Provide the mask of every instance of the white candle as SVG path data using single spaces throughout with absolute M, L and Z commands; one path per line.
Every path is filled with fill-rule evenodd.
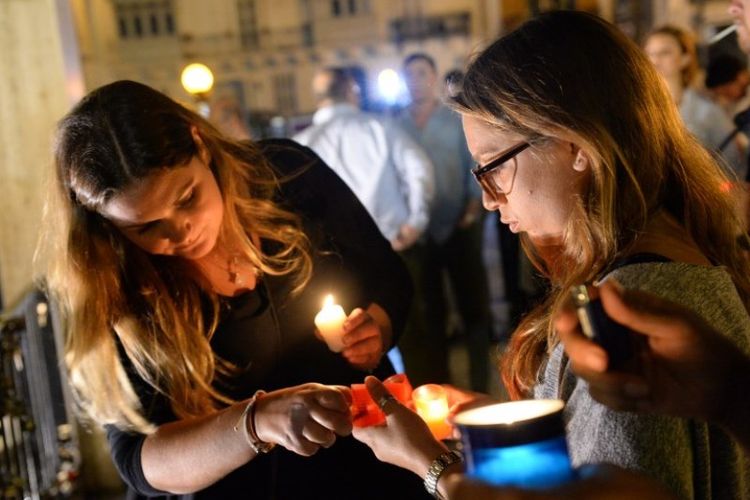
M 327 295 L 324 301 L 323 307 L 314 318 L 314 322 L 327 344 L 330 350 L 334 352 L 339 352 L 343 350 L 344 346 L 342 341 L 343 333 L 343 323 L 346 318 L 343 308 L 339 305 L 334 303 L 334 299 L 332 295 Z

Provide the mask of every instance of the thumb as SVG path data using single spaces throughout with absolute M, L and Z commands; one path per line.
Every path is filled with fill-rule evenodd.
M 373 376 L 369 376 L 365 378 L 365 384 L 372 398 L 386 416 L 390 415 L 401 405 L 395 397 L 390 393 L 386 387 L 380 380 Z
M 659 337 L 670 334 L 676 325 L 683 320 L 691 317 L 691 313 L 677 305 L 649 293 L 635 290 L 624 291 L 620 286 L 606 281 L 599 286 L 602 303 L 607 314 L 615 321 L 635 331 L 648 337 Z

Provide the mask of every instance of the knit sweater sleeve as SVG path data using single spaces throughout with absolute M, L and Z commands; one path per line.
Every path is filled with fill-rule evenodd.
M 711 499 L 722 498 L 747 498 L 750 478 L 748 462 L 739 446 L 720 428 L 700 421 L 663 416 L 618 412 L 596 402 L 589 395 L 587 383 L 574 375 L 562 348 L 560 344 L 552 351 L 534 394 L 541 398 L 560 398 L 566 401 L 566 428 L 571 459 L 575 466 L 587 463 L 607 462 L 643 472 L 671 488 L 681 498 Z M 719 331 L 724 333 L 747 353 L 750 342 L 750 320 L 729 276 L 723 268 L 710 268 L 678 263 L 650 263 L 626 266 L 611 273 L 625 288 L 645 290 L 689 307 Z

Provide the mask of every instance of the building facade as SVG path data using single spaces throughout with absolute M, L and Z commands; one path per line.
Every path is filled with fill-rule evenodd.
M 180 72 L 187 63 L 202 62 L 212 69 L 216 82 L 212 96 L 235 99 L 250 115 L 263 117 L 280 116 L 289 118 L 310 113 L 315 109 L 309 83 L 315 70 L 323 66 L 343 66 L 355 68 L 360 75 L 366 107 L 378 108 L 377 75 L 386 68 L 398 69 L 404 56 L 415 51 L 423 51 L 435 57 L 440 73 L 463 68 L 468 58 L 490 40 L 516 26 L 535 13 L 554 8 L 571 7 L 596 13 L 619 24 L 634 37 L 639 37 L 652 25 L 668 19 L 687 26 L 698 18 L 716 25 L 727 20 L 726 1 L 653 0 L 212 0 L 72 0 L 80 42 L 85 79 L 88 89 L 123 78 L 141 81 L 189 104 L 192 98 L 180 85 Z

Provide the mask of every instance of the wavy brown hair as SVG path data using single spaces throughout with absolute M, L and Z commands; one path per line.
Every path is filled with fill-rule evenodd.
M 513 336 L 501 363 L 503 379 L 512 397 L 527 397 L 535 384 L 541 364 L 558 341 L 551 319 L 567 298 L 569 287 L 598 278 L 618 259 L 626 255 L 651 218 L 661 210 L 678 220 L 712 264 L 725 266 L 746 306 L 750 297 L 750 268 L 736 241 L 743 230 L 730 195 L 721 189 L 727 179 L 710 155 L 685 129 L 665 85 L 639 47 L 613 26 L 589 13 L 558 11 L 540 16 L 489 46 L 469 65 L 461 91 L 453 99 L 454 108 L 501 130 L 519 134 L 535 145 L 545 138 L 560 138 L 575 143 L 591 158 L 592 180 L 572 213 L 560 247 L 541 249 L 525 235 L 521 239 L 531 260 L 551 281 L 552 289 L 542 302 L 523 319 Z
M 60 305 L 66 320 L 65 359 L 79 402 L 95 421 L 143 431 L 151 430 L 120 360 L 118 344 L 137 372 L 154 390 L 166 395 L 178 417 L 201 416 L 231 401 L 212 386 L 216 376 L 231 372 L 232 367 L 214 356 L 209 342 L 218 322 L 218 296 L 204 286 L 194 267 L 181 258 L 148 254 L 125 238 L 118 229 L 98 212 L 104 204 L 133 183 L 164 169 L 182 166 L 199 153 L 191 131 L 194 127 L 211 156 L 210 166 L 222 193 L 224 211 L 220 239 L 242 242 L 242 251 L 264 274 L 293 276 L 294 290 L 299 291 L 310 277 L 312 266 L 309 244 L 297 216 L 281 208 L 272 198 L 280 181 L 259 149 L 251 143 L 238 143 L 223 136 L 203 118 L 150 87 L 131 81 L 119 81 L 90 92 L 59 124 L 55 152 L 56 169 L 45 213 L 45 226 L 37 257 L 44 263 L 49 290 Z M 261 252 L 248 237 L 250 230 L 278 250 L 270 254 Z

